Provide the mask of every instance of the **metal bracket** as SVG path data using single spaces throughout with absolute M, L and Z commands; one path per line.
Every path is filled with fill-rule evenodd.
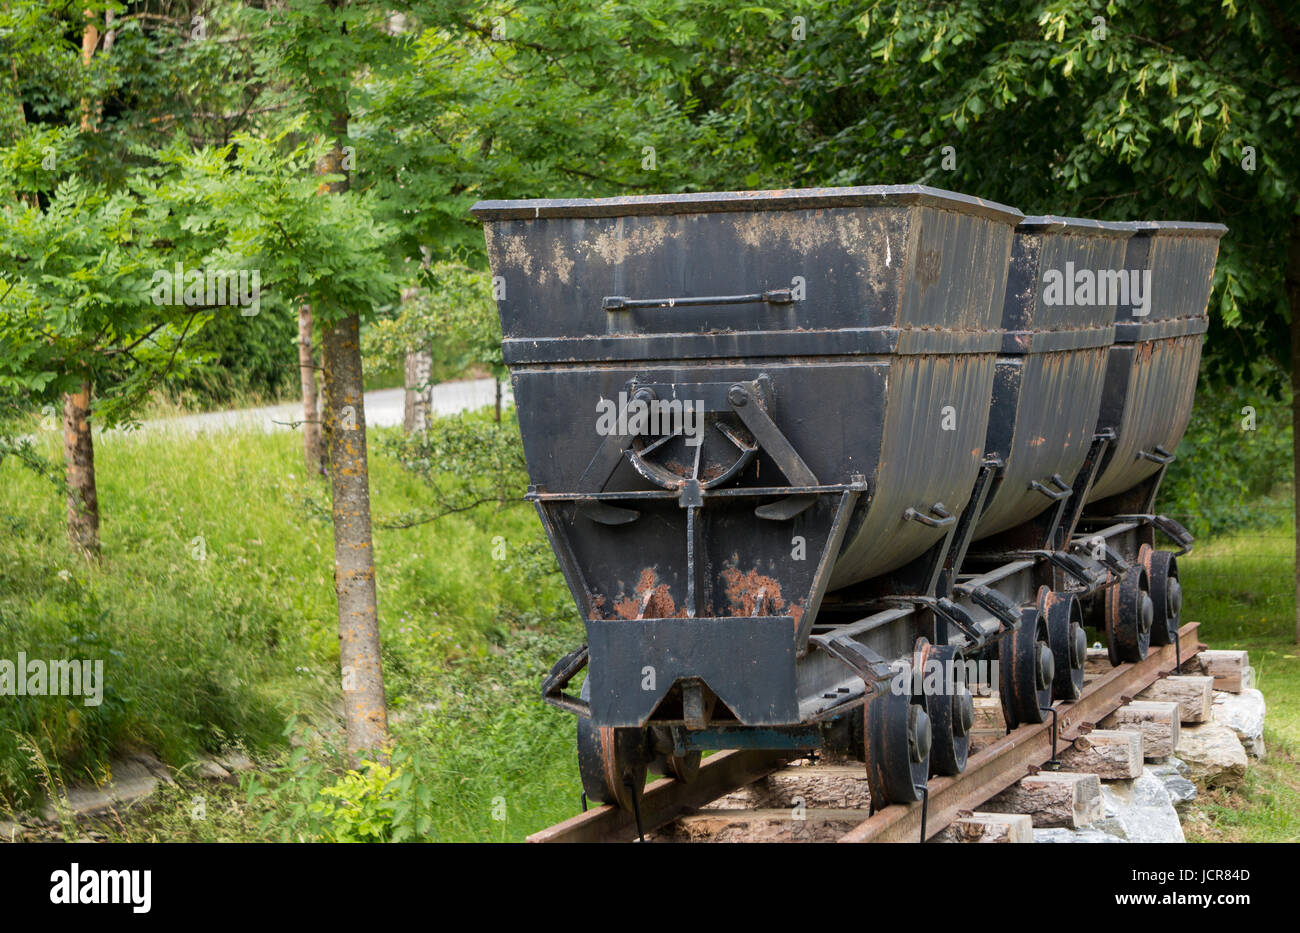
M 1030 488 L 1042 494 L 1054 502 L 1062 500 L 1073 494 L 1073 488 L 1058 474 L 1054 474 L 1049 478 L 1050 483 L 1057 487 L 1055 492 L 1046 485 L 1035 480 L 1030 482 Z
M 1114 521 L 1137 521 L 1149 523 L 1164 534 L 1181 548 L 1175 553 L 1179 557 L 1191 551 L 1195 538 L 1181 523 L 1167 516 L 1152 514 L 1127 514 L 1113 516 Z
M 937 502 L 929 507 L 932 517 L 910 507 L 903 512 L 903 519 L 917 522 L 932 528 L 945 527 L 956 523 L 956 517 L 941 502 Z
M 947 621 L 964 634 L 970 642 L 972 648 L 982 647 L 986 640 L 985 634 L 965 608 L 945 597 L 936 600 L 933 605 L 933 609 Z
M 996 590 L 981 585 L 959 584 L 953 587 L 955 593 L 968 596 L 973 601 L 984 608 L 1003 623 L 999 635 L 1018 629 L 1021 623 L 1021 607 Z
M 1141 459 L 1145 459 L 1161 465 L 1167 465 L 1172 463 L 1176 458 L 1176 456 L 1159 445 L 1155 445 L 1152 451 L 1140 450 L 1137 456 Z
M 542 685 L 542 695 L 545 702 L 559 709 L 585 717 L 591 716 L 589 703 L 562 692 L 575 675 L 588 665 L 589 657 L 589 646 L 584 644 L 557 661 L 550 670 Z
M 924 595 L 911 595 L 888 598 L 887 602 L 929 607 L 944 621 L 951 624 L 966 636 L 972 647 L 982 646 L 986 640 L 986 636 L 974 618 L 965 608 L 946 597 L 935 597 Z
M 865 696 L 869 697 L 881 691 L 881 685 L 889 682 L 895 677 L 895 671 L 884 658 L 872 649 L 849 636 L 842 635 L 815 635 L 810 639 L 848 667 L 863 680 L 866 692 Z
M 1072 577 L 1085 588 L 1090 590 L 1105 581 L 1098 577 L 1081 561 L 1073 555 L 1065 551 L 1045 551 L 1040 553 L 1047 558 L 1050 562 Z

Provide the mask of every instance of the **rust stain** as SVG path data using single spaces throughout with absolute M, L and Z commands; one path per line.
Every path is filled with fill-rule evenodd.
M 744 572 L 733 566 L 724 569 L 720 576 L 726 598 L 733 616 L 751 617 L 760 614 L 764 615 L 785 614 L 794 618 L 797 624 L 804 611 L 800 604 L 787 604 L 778 581 L 755 570 Z
M 668 584 L 658 582 L 658 577 L 653 568 L 644 568 L 633 595 L 615 601 L 613 608 L 615 617 L 626 620 L 634 620 L 640 618 L 670 618 L 676 614 L 675 604 L 671 596 Z

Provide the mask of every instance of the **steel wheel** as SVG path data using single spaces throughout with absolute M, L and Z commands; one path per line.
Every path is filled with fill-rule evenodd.
M 1054 660 L 1055 674 L 1052 681 L 1052 699 L 1074 701 L 1081 695 L 1084 681 L 1084 663 L 1086 658 L 1087 640 L 1082 623 L 1082 611 L 1079 600 L 1072 593 L 1060 592 L 1048 592 L 1043 599 L 1044 614 L 1047 622 L 1048 638 Z
M 906 693 L 898 694 L 891 691 L 877 694 L 866 704 L 866 760 L 872 808 L 877 810 L 891 803 L 909 803 L 922 799 L 919 788 L 925 785 L 929 774 L 932 733 L 930 719 L 923 706 Z
M 1134 566 L 1124 573 L 1118 582 L 1112 585 L 1105 593 L 1106 627 L 1110 660 L 1113 665 L 1128 662 L 1137 662 L 1146 658 L 1151 639 L 1154 608 L 1149 592 L 1148 576 L 1145 567 Z
M 1045 717 L 1044 710 L 1050 706 L 1055 669 L 1054 659 L 1049 642 L 1046 620 L 1039 607 L 1023 609 L 1020 627 L 1002 638 L 999 648 L 999 675 L 1002 706 L 1007 728 L 1012 730 L 1023 723 L 1041 723 Z M 1044 599 L 1040 591 L 1040 603 Z
M 916 653 L 927 689 L 925 693 L 926 710 L 931 723 L 932 739 L 930 755 L 930 774 L 949 776 L 959 774 L 964 770 L 969 749 L 970 731 L 973 726 L 973 700 L 965 681 L 964 655 L 958 648 L 948 645 L 932 645 L 925 639 L 920 639 Z M 938 689 L 933 691 L 927 663 L 938 665 Z
M 673 778 L 684 783 L 690 783 L 697 776 L 703 754 L 699 751 L 688 752 L 683 756 L 672 755 L 673 740 L 672 731 L 666 727 L 653 727 L 650 731 L 649 745 L 654 755 L 649 764 L 649 770 L 654 773 Z
M 588 717 L 577 717 L 577 744 L 580 772 L 584 790 L 589 800 L 617 806 L 632 812 L 634 796 L 638 799 L 644 788 L 648 769 L 648 757 L 646 753 L 646 731 L 634 728 L 596 727 Z M 586 680 L 579 695 L 586 701 L 590 698 L 589 680 Z
M 1172 644 L 1179 628 L 1182 603 L 1182 594 L 1175 553 L 1168 551 L 1157 550 L 1144 546 L 1141 558 L 1148 575 L 1153 612 L 1150 643 L 1158 646 Z

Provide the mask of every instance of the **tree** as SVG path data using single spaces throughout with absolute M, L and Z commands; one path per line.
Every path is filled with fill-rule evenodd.
M 385 368 L 411 356 L 413 350 L 427 346 L 430 340 L 438 341 L 451 350 L 451 362 L 458 368 L 479 368 L 488 370 L 499 386 L 508 373 L 502 359 L 500 323 L 492 297 L 490 277 L 486 270 L 477 270 L 456 261 L 442 261 L 422 268 L 417 280 L 420 284 L 404 289 L 400 313 L 393 317 L 380 319 L 370 328 L 363 342 L 366 358 L 374 368 Z M 496 421 L 500 422 L 500 393 L 498 389 Z
M 1130 6 L 1070 0 L 1046 3 L 970 0 L 941 5 L 913 0 L 871 3 L 861 12 L 824 1 L 807 5 L 805 39 L 792 42 L 783 24 L 772 28 L 772 42 L 735 47 L 728 56 L 701 55 L 693 82 L 709 86 L 715 134 L 705 155 L 723 155 L 722 140 L 748 140 L 756 157 L 753 184 L 853 184 L 919 182 L 939 185 L 1015 205 L 1028 213 L 1070 214 L 1108 219 L 1218 220 L 1231 229 L 1219 248 L 1203 372 L 1211 381 L 1265 379 L 1260 391 L 1280 391 L 1279 375 L 1291 372 L 1294 444 L 1300 458 L 1300 148 L 1294 144 L 1300 109 L 1300 30 L 1278 2 L 1228 2 L 1212 9 L 1188 1 Z
M 111 192 L 71 172 L 34 206 L 0 190 L 0 255 L 13 273 L 0 300 L 0 386 L 26 394 L 36 403 L 62 397 L 66 469 L 68 535 L 72 543 L 90 557 L 99 552 L 99 518 L 91 431 L 92 385 L 108 383 L 113 389 L 94 404 L 97 421 L 109 426 L 127 419 L 143 397 L 176 366 L 185 338 L 203 324 L 211 312 L 205 302 L 155 304 L 149 284 L 162 266 L 148 236 L 168 210 L 163 197 L 139 178 L 125 190 Z M 72 136 L 66 133 L 27 137 L 25 144 L 2 154 L 6 162 L 19 164 L 19 176 L 35 170 L 23 161 L 33 139 L 59 158 Z
M 345 176 L 334 171 L 316 176 L 314 167 L 339 149 L 330 141 L 289 145 L 288 138 L 300 135 L 301 119 L 268 139 L 238 133 L 224 148 L 174 152 L 185 176 L 196 178 L 191 223 L 221 224 L 230 247 L 250 266 L 260 270 L 262 281 L 282 295 L 299 296 L 310 305 L 322 329 L 328 442 L 335 536 L 335 586 L 339 609 L 340 646 L 349 750 L 354 759 L 367 752 L 378 753 L 388 744 L 379 650 L 372 541 L 370 527 L 365 415 L 359 341 L 360 317 L 396 299 L 396 280 L 389 267 L 386 251 L 389 230 L 374 221 L 373 195 L 347 190 L 320 197 L 318 184 L 339 185 Z
M 0 135 L 6 172 L 0 180 L 0 247 L 7 260 L 3 326 L 9 359 L 1 362 L 16 389 L 38 404 L 56 391 L 63 399 L 69 537 L 87 555 L 99 551 L 99 521 L 91 418 L 107 426 L 130 417 L 132 408 L 166 375 L 187 362 L 180 345 L 210 318 L 208 303 L 178 300 L 164 309 L 149 293 L 150 276 L 175 260 L 203 262 L 201 234 L 175 221 L 156 171 L 155 150 L 180 131 L 200 140 L 225 133 L 247 118 L 243 82 L 217 79 L 253 69 L 238 41 L 206 43 L 206 16 L 221 20 L 228 5 L 219 1 L 204 15 L 184 2 L 171 5 L 172 17 L 109 0 L 57 5 L 21 0 L 0 8 L 0 41 L 10 67 L 0 70 Z
M 373 221 L 374 196 L 350 190 L 356 150 L 349 136 L 354 89 L 366 80 L 374 80 L 396 61 L 401 38 L 391 35 L 387 25 L 395 7 L 370 0 L 289 0 L 272 8 L 246 11 L 247 20 L 260 37 L 265 63 L 284 81 L 284 92 L 302 109 L 301 129 L 325 148 L 317 153 L 319 180 L 328 192 L 320 208 L 309 209 L 298 200 L 293 203 L 310 222 L 278 240 L 290 253 L 294 266 L 285 283 L 296 277 L 301 287 L 292 293 L 307 296 L 322 333 L 322 364 L 325 381 L 325 433 L 329 456 L 335 544 L 335 574 L 348 753 L 355 764 L 363 754 L 386 754 L 388 735 L 380 647 L 370 512 L 363 377 L 360 342 L 361 319 L 397 297 L 385 247 L 386 229 Z M 254 209 L 255 199 L 244 207 L 261 215 L 267 242 L 275 242 L 273 216 Z M 280 265 L 280 257 L 262 253 L 269 266 Z M 314 240 L 323 232 L 344 242 Z M 355 266 L 337 264 L 340 257 L 358 262 Z M 342 220 L 351 228 L 328 225 Z

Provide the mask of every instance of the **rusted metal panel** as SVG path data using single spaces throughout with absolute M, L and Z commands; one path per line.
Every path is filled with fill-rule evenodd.
M 1116 316 L 1116 342 L 1110 350 L 1098 427 L 1114 429 L 1118 436 L 1087 499 L 1093 503 L 1124 492 L 1156 473 L 1182 438 L 1190 418 L 1199 365 L 1202 336 L 1208 326 L 1207 308 L 1219 238 L 1227 231 L 1223 225 L 1155 222 L 1136 224 L 1137 231 L 1129 242 L 1125 268 L 1150 275 L 1149 306 L 1121 305 Z
M 1101 396 L 1107 350 L 1113 340 L 1118 295 L 1107 289 L 1105 297 L 1094 291 L 1087 302 L 1074 301 L 1072 277 L 1077 269 L 1092 274 L 1123 270 L 1126 243 L 1135 230 L 1135 225 L 1045 216 L 1027 218 L 1017 228 L 1010 264 L 1002 322 L 1006 335 L 995 375 L 986 452 L 1004 462 L 1000 478 L 976 527 L 975 538 L 983 538 L 1026 522 L 1050 506 L 1058 485 L 1053 476 L 1071 484 L 1082 466 L 1092 442 Z M 1072 289 L 1068 296 L 1061 294 L 1062 288 Z

